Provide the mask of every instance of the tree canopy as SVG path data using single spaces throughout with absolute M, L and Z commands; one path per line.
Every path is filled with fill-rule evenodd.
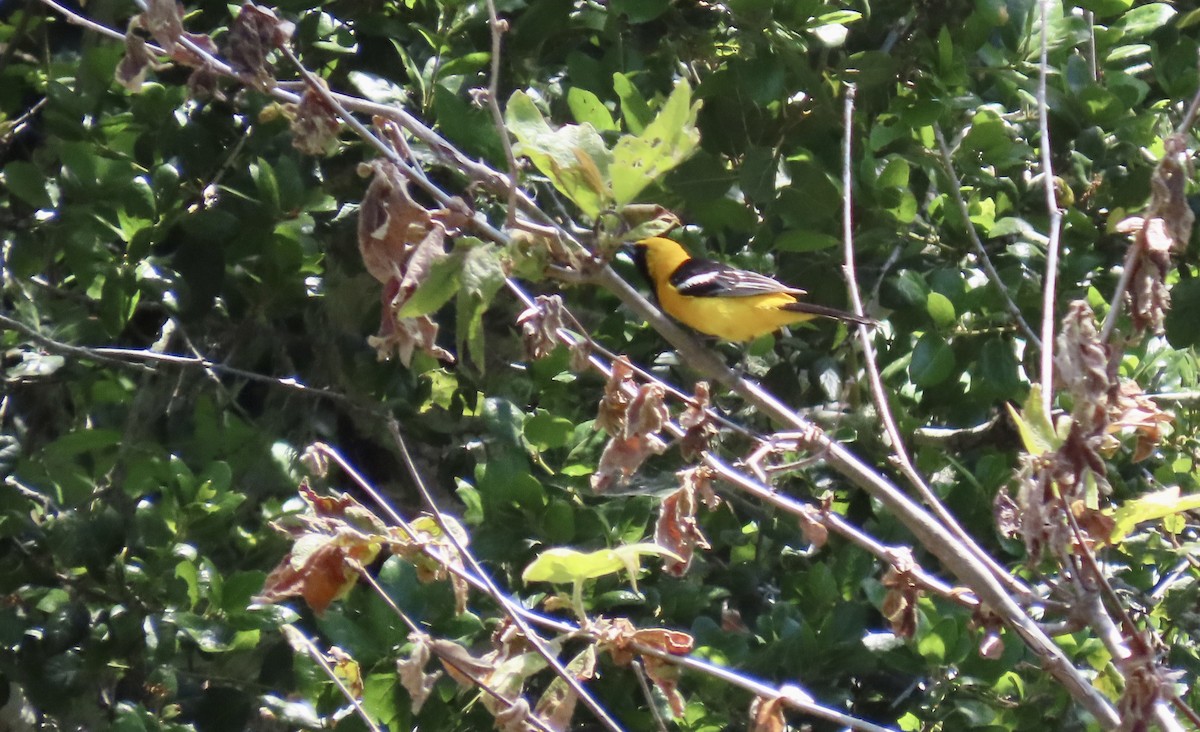
M 0 729 L 678 730 L 1178 730 L 1200 726 L 1196 452 L 1200 281 L 1193 277 L 1194 123 L 1200 100 L 1200 12 L 1131 0 L 925 0 L 911 4 L 788 0 L 433 0 L 248 3 L 24 0 L 0 13 L 0 647 Z M 648 236 L 671 236 L 695 253 L 803 288 L 807 300 L 878 320 L 874 328 L 821 319 L 737 346 L 696 337 L 649 302 L 627 246 Z

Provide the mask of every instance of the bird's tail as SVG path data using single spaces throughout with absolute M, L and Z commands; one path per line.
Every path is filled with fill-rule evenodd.
M 802 301 L 784 304 L 781 309 L 793 312 L 804 313 L 841 320 L 870 327 L 875 327 L 879 325 L 878 321 L 860 316 L 844 311 Z

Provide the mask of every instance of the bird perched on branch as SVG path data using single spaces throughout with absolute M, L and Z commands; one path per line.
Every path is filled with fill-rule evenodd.
M 869 326 L 877 325 L 875 321 L 836 309 L 800 301 L 798 297 L 806 294 L 803 290 L 787 286 L 768 276 L 736 268 L 707 259 L 692 257 L 678 242 L 662 237 L 654 237 L 637 242 L 633 249 L 635 263 L 652 286 L 659 306 L 677 320 L 700 332 L 733 342 L 749 341 L 787 326 L 807 321 L 817 317 L 827 317 Z

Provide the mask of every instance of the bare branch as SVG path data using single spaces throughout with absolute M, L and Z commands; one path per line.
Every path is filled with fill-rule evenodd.
M 887 391 L 883 385 L 870 327 L 858 325 L 857 334 L 863 354 L 873 401 L 891 445 L 895 464 L 935 515 L 961 542 L 961 546 L 970 551 L 999 579 L 1015 591 L 1027 596 L 1030 591 L 1007 572 L 985 551 L 976 544 L 930 487 L 911 460 L 891 409 Z M 842 162 L 844 271 L 854 312 L 861 317 L 866 315 L 857 278 L 853 232 L 853 184 L 852 173 L 853 115 L 856 86 L 846 85 L 843 122 L 843 158 Z
M 506 229 L 511 229 L 515 223 L 518 209 L 517 204 L 517 188 L 519 177 L 519 170 L 510 139 L 498 101 L 500 68 L 503 33 L 507 30 L 507 22 L 498 18 L 494 0 L 486 0 L 491 34 L 491 63 L 487 103 L 503 147 L 508 167 L 508 202 L 506 214 Z
M 1039 5 L 1041 18 L 1039 76 L 1037 91 L 1037 105 L 1040 136 L 1041 172 L 1049 221 L 1046 268 L 1044 276 L 1041 333 L 1041 341 L 1044 346 L 1040 354 L 1042 404 L 1045 415 L 1051 413 L 1053 398 L 1054 336 L 1057 322 L 1055 311 L 1062 214 L 1057 202 L 1056 181 L 1053 170 L 1051 143 L 1049 133 L 1047 97 L 1048 57 L 1048 10 L 1051 0 L 1040 0 Z

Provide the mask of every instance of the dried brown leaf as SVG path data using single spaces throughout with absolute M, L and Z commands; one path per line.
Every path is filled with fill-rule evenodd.
M 412 712 L 417 715 L 431 693 L 436 682 L 441 677 L 442 671 L 425 674 L 424 669 L 432 655 L 432 638 L 425 633 L 410 633 L 409 640 L 414 645 L 407 657 L 398 659 L 396 663 L 397 673 L 400 683 L 410 693 Z
M 695 517 L 697 506 L 697 483 L 707 483 L 712 476 L 706 468 L 693 468 L 678 472 L 681 487 L 663 500 L 661 504 L 655 530 L 655 543 L 680 555 L 682 562 L 668 558 L 664 560 L 664 570 L 675 576 L 682 576 L 690 566 L 696 548 L 708 549 L 709 545 L 701 530 Z
M 1074 400 L 1072 415 L 1086 429 L 1102 426 L 1107 417 L 1108 395 L 1114 382 L 1110 377 L 1108 350 L 1101 340 L 1094 313 L 1086 301 L 1079 300 L 1071 302 L 1057 338 L 1054 356 L 1057 376 Z
M 174 0 L 149 0 L 145 11 L 136 17 L 138 24 L 147 31 L 160 47 L 169 55 L 173 54 L 176 45 L 183 32 L 183 26 L 182 19 L 184 10 L 182 4 Z
M 236 73 L 248 76 L 260 87 L 267 88 L 274 85 L 273 67 L 267 60 L 268 54 L 288 41 L 294 30 L 294 24 L 280 19 L 271 10 L 248 3 L 244 3 L 230 28 L 227 39 L 226 53 L 229 64 Z
M 304 154 L 320 157 L 327 155 L 336 147 L 340 121 L 336 110 L 321 92 L 307 85 L 290 121 L 293 147 Z M 325 86 L 325 80 L 318 78 L 317 83 Z
M 1021 522 L 1020 517 L 1021 512 L 1017 502 L 1012 499 L 1008 492 L 1007 488 L 1002 487 L 997 493 L 993 503 L 993 515 L 997 528 L 1001 535 L 1010 538 L 1016 538 L 1020 533 Z
M 125 52 L 114 73 L 115 79 L 128 90 L 135 93 L 140 91 L 148 71 L 160 68 L 153 54 L 148 50 L 147 45 L 142 37 L 136 33 L 137 19 L 130 23 L 125 36 Z
M 781 696 L 768 699 L 761 697 L 756 697 L 750 706 L 751 732 L 784 732 L 787 726 L 784 714 L 784 704 Z
M 596 425 L 614 437 L 625 434 L 626 414 L 630 399 L 625 388 L 633 384 L 633 368 L 627 357 L 622 355 L 612 362 L 610 372 L 598 410 Z
M 646 459 L 652 455 L 662 454 L 666 448 L 666 443 L 656 436 L 639 434 L 627 439 L 610 438 L 602 453 L 595 472 L 590 479 L 592 489 L 598 493 L 602 493 L 614 486 L 622 484 L 632 476 Z
M 902 638 L 911 638 L 915 635 L 917 620 L 917 605 L 921 591 L 908 572 L 893 566 L 888 569 L 881 581 L 888 590 L 881 609 L 882 614 L 888 619 L 894 634 Z
M 526 355 L 529 360 L 537 360 L 550 354 L 559 342 L 557 332 L 565 327 L 563 302 L 559 295 L 538 295 L 534 304 L 522 312 L 517 318 L 517 322 L 520 327 Z
M 669 412 L 664 402 L 665 394 L 663 387 L 657 384 L 642 384 L 627 409 L 624 437 L 630 438 L 640 435 L 649 435 L 658 433 L 669 418 Z
M 709 383 L 702 381 L 696 384 L 692 401 L 680 416 L 679 422 L 685 433 L 680 442 L 680 454 L 686 461 L 694 460 L 709 449 L 712 441 L 717 436 L 717 428 L 713 423 L 708 409 L 710 402 Z
M 360 206 L 358 225 L 358 244 L 365 268 L 376 280 L 385 285 L 404 276 L 410 251 L 413 245 L 423 241 L 433 226 L 430 212 L 415 202 L 409 193 L 407 180 L 394 164 L 385 160 L 377 160 L 362 169 L 374 174 Z

